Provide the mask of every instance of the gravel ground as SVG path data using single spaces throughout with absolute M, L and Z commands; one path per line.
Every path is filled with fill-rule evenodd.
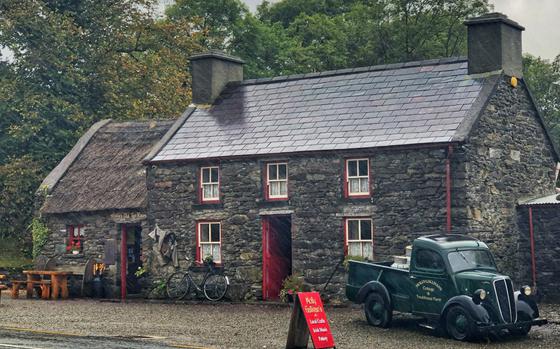
M 209 303 L 197 304 L 168 304 L 133 302 L 125 304 L 90 300 L 49 301 L 18 299 L 12 301 L 6 292 L 0 306 L 1 328 L 13 328 L 60 332 L 88 336 L 135 338 L 152 337 L 149 341 L 177 345 L 195 345 L 212 348 L 283 348 L 285 344 L 291 309 L 281 306 L 246 304 Z M 546 348 L 560 348 L 560 310 L 558 305 L 543 305 L 540 312 L 553 323 L 546 326 L 532 330 L 528 338 L 511 338 L 473 343 L 461 343 L 440 337 L 428 330 L 419 328 L 415 319 L 404 316 L 396 315 L 391 329 L 379 329 L 368 326 L 360 308 L 326 308 L 337 348 Z

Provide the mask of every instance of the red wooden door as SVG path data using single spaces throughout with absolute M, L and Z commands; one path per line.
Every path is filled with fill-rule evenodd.
M 279 298 L 279 293 L 282 286 L 282 281 L 291 274 L 291 221 L 290 217 L 276 217 L 272 216 L 263 218 L 263 298 L 266 300 Z

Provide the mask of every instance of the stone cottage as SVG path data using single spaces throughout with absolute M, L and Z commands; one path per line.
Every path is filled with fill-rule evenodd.
M 421 234 L 439 232 L 458 232 L 474 235 L 486 241 L 495 253 L 501 269 L 519 281 L 530 282 L 520 271 L 523 228 L 519 223 L 517 202 L 521 198 L 549 193 L 553 188 L 558 155 L 523 78 L 521 48 L 522 26 L 496 12 L 464 22 L 468 28 L 468 58 L 448 58 L 243 81 L 243 61 L 214 51 L 191 57 L 194 105 L 183 114 L 147 158 L 148 224 L 177 233 L 179 253 L 199 263 L 209 254 L 232 280 L 231 297 L 236 298 L 276 299 L 284 277 L 300 272 L 308 284 L 321 291 L 334 271 L 338 270 L 325 292 L 343 293 L 344 273 L 339 263 L 347 254 L 380 261 L 402 253 L 404 247 Z
M 89 259 L 94 258 L 106 263 L 107 297 L 120 296 L 125 289 L 130 293 L 137 293 L 141 291 L 134 274 L 137 268 L 143 264 L 142 256 L 148 256 L 152 243 L 151 239 L 147 238 L 148 228 L 146 217 L 147 194 L 145 177 L 147 172 L 141 161 L 165 133 L 172 123 L 168 121 L 124 122 L 120 123 L 106 120 L 97 123 L 84 134 L 71 151 L 51 173 L 44 180 L 38 193 L 41 197 L 40 215 L 51 233 L 43 249 L 43 255 L 56 258 L 59 269 L 80 273 Z M 128 265 L 123 270 L 120 265 Z M 126 281 L 127 287 L 122 287 Z

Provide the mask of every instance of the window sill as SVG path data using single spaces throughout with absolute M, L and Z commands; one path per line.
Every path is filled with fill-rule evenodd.
M 368 202 L 372 200 L 372 196 L 370 195 L 349 195 L 344 197 L 344 199 L 348 201 L 355 201 Z
M 83 252 L 78 254 L 67 253 L 61 256 L 64 258 L 71 259 L 77 259 L 84 258 L 85 256 Z
M 188 269 L 195 271 L 203 271 L 207 270 L 208 266 L 201 262 L 198 261 Z M 223 263 L 215 263 L 213 267 L 216 269 L 220 270 L 224 268 L 225 267 L 221 264 Z

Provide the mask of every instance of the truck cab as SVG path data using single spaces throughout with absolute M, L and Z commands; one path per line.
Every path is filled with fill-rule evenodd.
M 524 286 L 516 291 L 510 278 L 498 272 L 492 254 L 485 243 L 469 236 L 448 234 L 450 235 L 429 235 L 414 240 L 408 268 L 394 267 L 392 262 L 373 263 L 350 261 L 346 293 L 348 298 L 357 303 L 364 303 L 364 308 L 368 322 L 375 326 L 386 327 L 390 325 L 393 310 L 418 315 L 426 320 L 425 325 L 431 328 L 441 328 L 456 340 L 468 340 L 484 333 L 506 330 L 514 334 L 526 335 L 533 325 L 542 325 L 547 321 L 539 318 L 539 312 L 530 287 Z

